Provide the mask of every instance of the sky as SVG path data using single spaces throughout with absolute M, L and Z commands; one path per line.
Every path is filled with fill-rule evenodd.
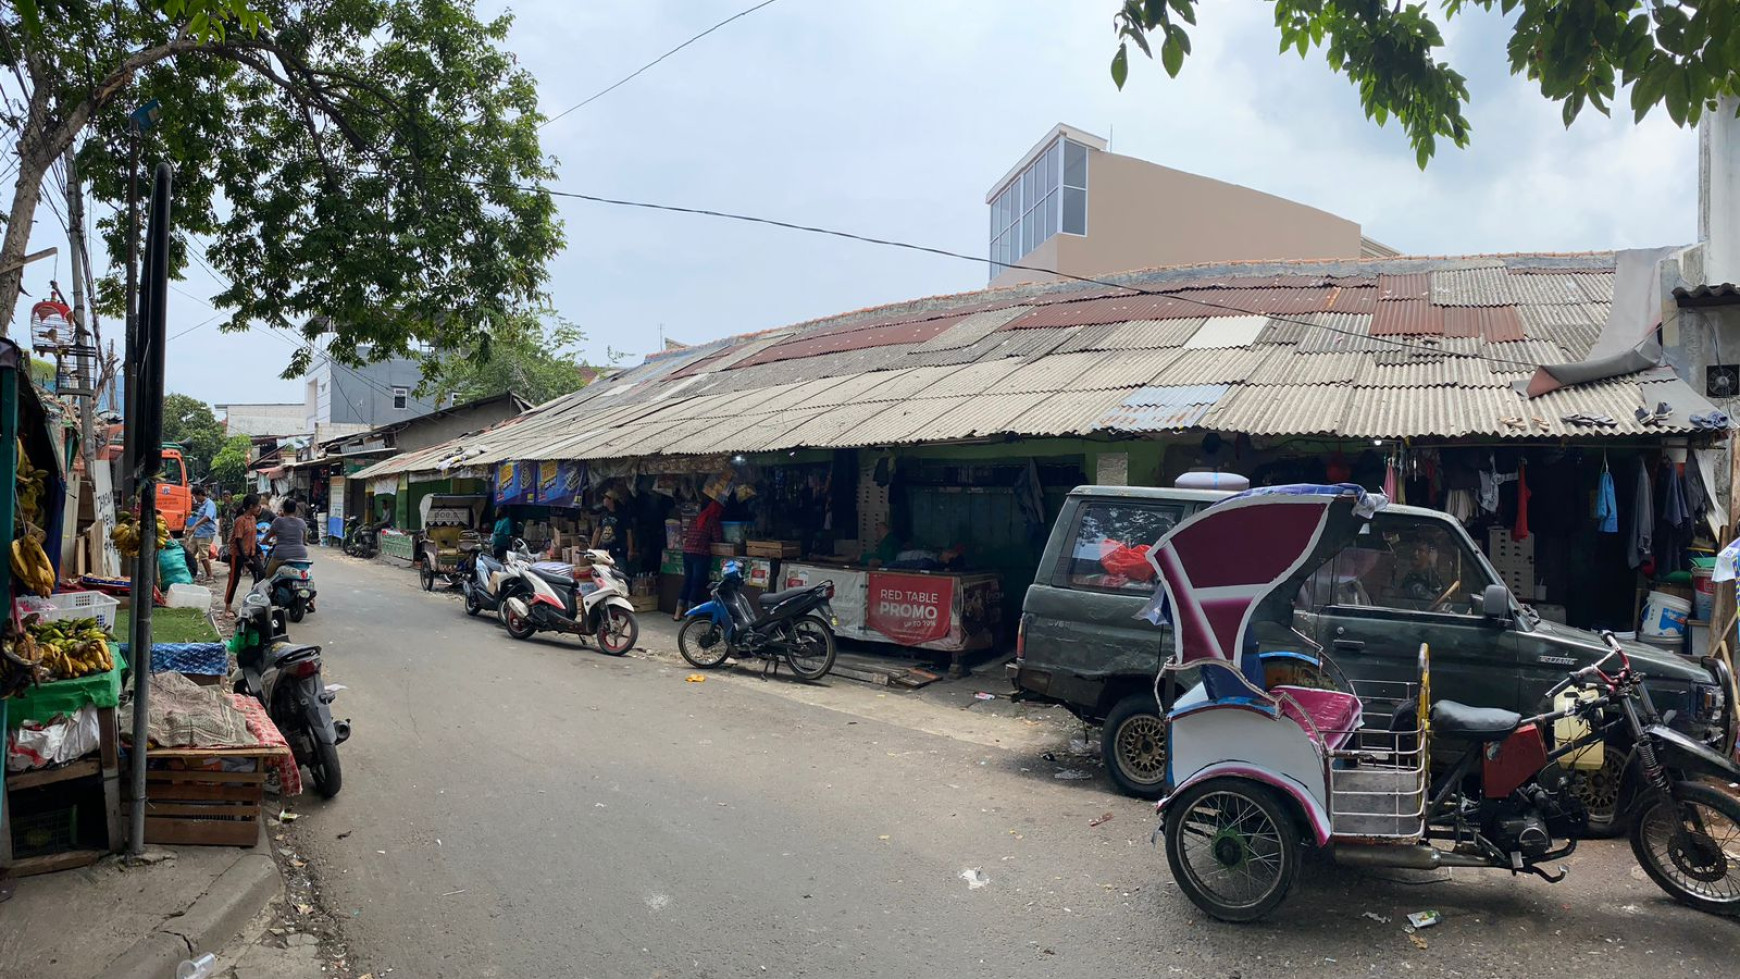
M 1507 70 L 1503 19 L 1472 9 L 1447 27 L 1444 58 L 1468 77 L 1473 143 L 1466 151 L 1445 145 L 1423 173 L 1398 126 L 1379 127 L 1365 118 L 1351 83 L 1330 71 L 1320 52 L 1279 54 L 1270 5 L 1249 0 L 1203 0 L 1190 56 L 1177 80 L 1138 55 L 1122 92 L 1109 80 L 1114 0 L 780 0 L 717 31 L 544 131 L 545 150 L 559 162 L 555 189 L 763 216 L 984 255 L 988 189 L 1041 137 L 1060 121 L 1111 139 L 1113 151 L 1297 200 L 1361 223 L 1365 234 L 1410 254 L 1573 251 L 1688 243 L 1696 234 L 1696 137 L 1657 111 L 1637 126 L 1627 110 L 1609 120 L 1590 110 L 1567 132 L 1556 106 Z M 892 301 L 984 287 L 985 265 L 734 222 L 558 200 L 569 245 L 549 263 L 554 307 L 588 334 L 582 351 L 594 362 L 636 363 L 665 337 L 690 344 Z M 546 116 L 562 112 L 753 0 L 519 0 L 509 46 L 538 81 Z M 220 334 L 207 299 L 221 287 L 196 267 L 171 298 L 168 388 L 210 401 L 302 401 L 302 384 L 277 377 L 293 348 L 270 334 Z M 485 13 L 511 6 L 479 0 Z M 25 279 L 35 293 L 46 271 Z

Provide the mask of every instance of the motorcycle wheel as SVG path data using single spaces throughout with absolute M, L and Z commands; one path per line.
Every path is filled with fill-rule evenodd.
M 482 606 L 473 587 L 467 586 L 464 591 L 464 600 L 466 615 L 475 617 L 481 612 Z
M 316 790 L 324 798 L 330 799 L 338 794 L 342 785 L 342 774 L 336 747 L 316 740 L 314 744 L 314 758 L 309 766 Z
M 1175 882 L 1190 900 L 1211 917 L 1240 924 L 1262 918 L 1282 902 L 1300 873 L 1301 847 L 1296 822 L 1272 790 L 1248 779 L 1215 778 L 1191 787 L 1167 806 L 1164 825 L 1167 858 Z
M 508 634 L 515 639 L 528 640 L 536 634 L 537 630 L 529 615 L 523 616 L 514 613 L 504 601 L 501 612 Z
M 435 580 L 435 573 L 433 569 L 427 561 L 425 561 L 420 571 L 420 578 L 422 589 L 427 592 L 433 591 Z
M 814 616 L 804 616 L 794 621 L 791 626 L 792 634 L 790 639 L 784 643 L 786 658 L 793 671 L 800 679 L 813 682 L 822 678 L 830 671 L 836 656 L 836 644 L 832 631 L 821 618 Z
M 683 624 L 678 637 L 679 652 L 690 665 L 702 669 L 716 668 L 724 663 L 730 655 L 730 645 L 720 627 L 709 618 L 690 618 Z
M 290 622 L 301 622 L 305 615 L 306 610 L 303 603 L 298 600 L 290 603 L 287 612 L 287 616 Z
M 599 628 L 595 637 L 601 650 L 610 655 L 621 656 L 630 651 L 638 639 L 638 621 L 631 611 L 611 605 L 605 609 L 599 623 Z
M 1639 814 L 1632 825 L 1630 835 L 1633 853 L 1648 876 L 1678 902 L 1705 912 L 1726 916 L 1740 916 L 1740 801 L 1713 787 L 1687 782 L 1674 784 L 1672 799 L 1659 799 Z

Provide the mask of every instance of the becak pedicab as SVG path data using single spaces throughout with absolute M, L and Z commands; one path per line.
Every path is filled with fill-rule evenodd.
M 1252 921 L 1278 907 L 1298 877 L 1305 844 L 1326 848 L 1341 864 L 1398 868 L 1479 867 L 1531 873 L 1556 883 L 1566 872 L 1549 866 L 1573 853 L 1588 820 L 1560 760 L 1601 743 L 1611 730 L 1630 734 L 1647 779 L 1630 832 L 1633 852 L 1650 878 L 1677 900 L 1702 911 L 1740 915 L 1740 802 L 1722 786 L 1740 778 L 1734 761 L 1666 725 L 1621 646 L 1607 633 L 1608 657 L 1569 675 L 1548 694 L 1560 709 L 1534 717 L 1431 698 L 1429 643 L 1419 646 L 1417 677 L 1411 681 L 1348 681 L 1316 644 L 1292 628 L 1294 597 L 1324 562 L 1363 533 L 1385 497 L 1346 485 L 1272 487 L 1236 495 L 1203 510 L 1167 533 L 1149 552 L 1159 582 L 1145 615 L 1174 627 L 1174 647 L 1156 684 L 1194 668 L 1201 680 L 1176 699 L 1168 715 L 1167 793 L 1157 805 L 1168 862 L 1179 888 L 1206 913 L 1226 921 Z M 1435 736 L 1466 745 L 1454 766 L 1434 779 L 1430 747 Z M 1548 738 L 1561 720 L 1581 723 L 1582 736 Z

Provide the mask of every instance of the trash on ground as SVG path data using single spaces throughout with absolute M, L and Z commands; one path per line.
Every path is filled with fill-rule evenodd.
M 1390 922 L 1393 918 L 1368 911 L 1361 916 L 1379 923 L 1386 924 Z
M 1054 778 L 1061 780 L 1087 780 L 1093 777 L 1090 773 L 1077 769 L 1061 769 L 1054 773 Z
M 689 674 L 686 678 L 686 682 L 693 683 L 702 683 L 706 681 L 706 675 L 696 673 L 694 674 Z
M 996 695 L 985 691 L 979 691 L 974 694 L 974 699 L 980 701 L 989 701 L 997 699 Z
M 990 878 L 979 868 L 969 868 L 961 872 L 959 876 L 968 883 L 969 889 L 978 889 L 988 885 Z
M 1424 950 L 1428 948 L 1428 943 L 1425 938 L 1417 934 L 1410 933 L 1408 937 L 1417 948 Z
M 1435 910 L 1427 910 L 1419 912 L 1412 913 L 1407 916 L 1410 923 L 1415 929 L 1422 929 L 1431 927 L 1441 922 L 1441 914 Z
M 1068 750 L 1069 754 L 1079 756 L 1098 756 L 1101 750 L 1101 746 L 1098 740 L 1091 740 L 1084 738 L 1075 738 L 1069 743 Z
M 282 809 L 276 818 L 281 822 L 288 822 L 299 818 L 299 814 L 294 813 Z
M 1107 812 L 1089 822 L 1090 827 L 1096 827 L 1104 824 L 1112 820 L 1115 815 L 1111 812 Z

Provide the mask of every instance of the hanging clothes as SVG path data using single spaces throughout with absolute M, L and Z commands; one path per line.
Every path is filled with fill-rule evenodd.
M 1618 533 L 1618 512 L 1614 482 L 1610 471 L 1604 463 L 1598 482 L 1596 508 L 1595 514 L 1598 524 L 1598 532 L 1609 534 Z
M 1685 553 L 1691 542 L 1693 523 L 1679 464 L 1665 458 L 1659 468 L 1656 483 L 1656 500 L 1659 510 L 1653 538 L 1653 552 L 1656 564 L 1655 573 L 1661 575 L 1685 569 L 1687 565 Z
M 1398 492 L 1398 481 L 1396 469 L 1393 459 L 1386 464 L 1385 473 L 1382 484 L 1382 490 L 1386 498 L 1394 503 L 1401 503 Z
M 1530 493 L 1526 477 L 1526 463 L 1519 461 L 1517 475 L 1517 498 L 1516 517 L 1512 532 L 1513 540 L 1520 541 L 1527 539 L 1529 535 L 1529 501 Z
M 1643 460 L 1638 458 L 1631 518 L 1627 526 L 1627 561 L 1629 568 L 1638 569 L 1648 560 L 1652 561 L 1653 528 L 1655 519 L 1653 497 L 1648 470 Z
M 1465 524 L 1473 519 L 1475 510 L 1474 494 L 1468 489 L 1451 489 L 1445 495 L 1444 510 L 1459 521 Z

